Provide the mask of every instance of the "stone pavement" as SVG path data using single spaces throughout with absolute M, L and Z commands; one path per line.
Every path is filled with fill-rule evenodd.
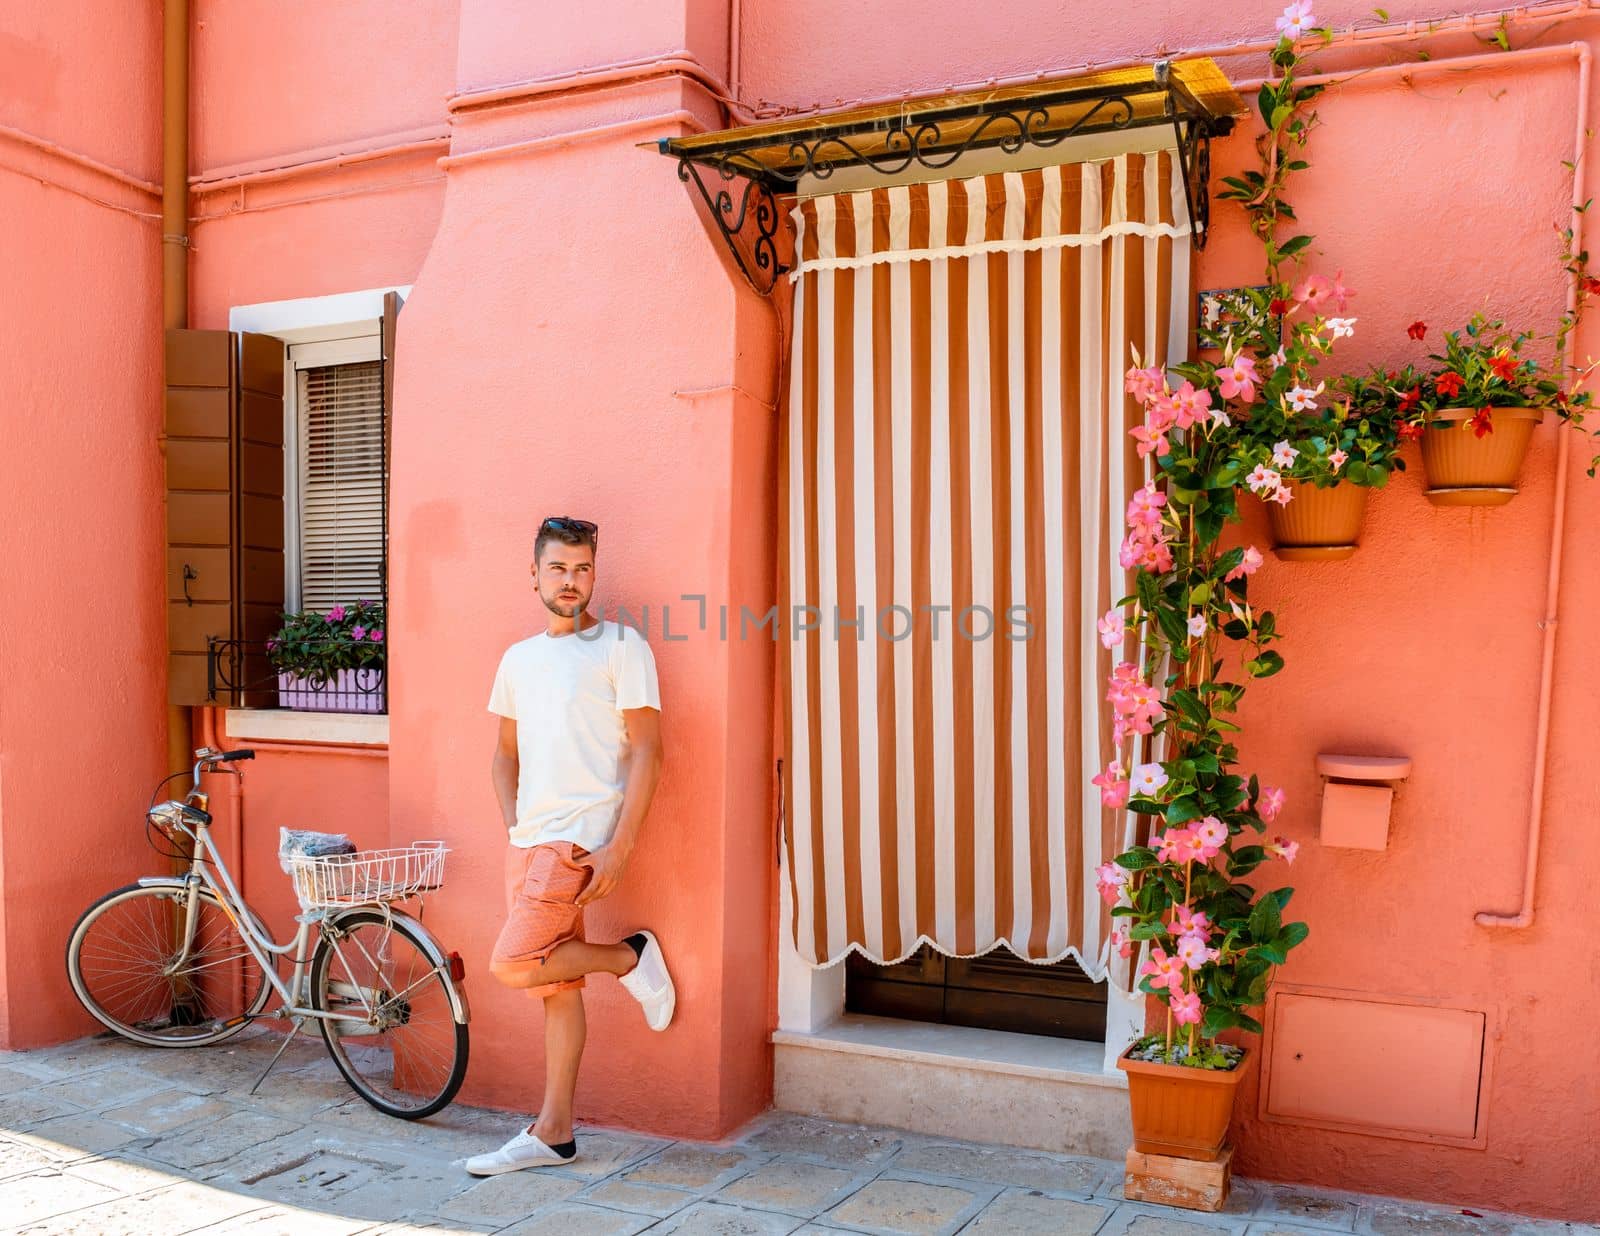
M 245 1093 L 277 1043 L 265 1033 L 211 1048 L 159 1052 L 99 1037 L 40 1052 L 0 1053 L 0 1232 L 28 1233 L 352 1236 L 356 1233 L 438 1232 L 626 1236 L 637 1232 L 781 1236 L 833 1232 L 1085 1236 L 1318 1236 L 1340 1231 L 1379 1236 L 1529 1236 L 1577 1232 L 1600 1236 L 1599 1229 L 1239 1180 L 1227 1213 L 1204 1217 L 1120 1200 L 1121 1169 L 1109 1161 L 988 1146 L 771 1113 L 721 1145 L 675 1142 L 622 1132 L 579 1129 L 580 1158 L 569 1167 L 476 1180 L 461 1170 L 460 1159 L 504 1140 L 517 1125 L 510 1116 L 455 1105 L 429 1121 L 410 1123 L 385 1118 L 351 1094 L 316 1043 L 296 1044 L 254 1097 Z

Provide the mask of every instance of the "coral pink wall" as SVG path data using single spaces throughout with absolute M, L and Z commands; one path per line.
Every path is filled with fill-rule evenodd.
M 397 407 L 452 409 L 395 438 L 393 636 L 410 670 L 396 681 L 392 709 L 391 801 L 394 836 L 445 835 L 456 848 L 454 882 L 481 895 L 441 899 L 436 925 L 480 970 L 498 928 L 503 833 L 486 775 L 495 730 L 484 701 L 500 651 L 544 625 L 526 570 L 541 515 L 579 513 L 601 524 L 597 609 L 649 611 L 661 685 L 667 769 L 623 887 L 589 914 L 590 932 L 603 940 L 648 925 L 662 937 L 680 992 L 673 1030 L 653 1036 L 616 983 L 589 984 L 590 1043 L 578 1094 L 581 1116 L 684 1134 L 717 1135 L 762 1109 L 769 1097 L 767 879 L 773 852 L 770 729 L 771 644 L 723 642 L 693 629 L 699 610 L 681 594 L 764 609 L 772 593 L 772 413 L 755 401 L 772 398 L 773 340 L 767 308 L 733 286 L 667 162 L 643 157 L 632 143 L 679 126 L 649 119 L 693 107 L 712 115 L 703 98 L 671 79 L 549 103 L 458 115 L 455 152 L 491 150 L 543 138 L 549 143 L 514 156 L 468 159 L 451 167 L 442 224 L 400 323 Z M 467 1097 L 526 1106 L 543 1077 L 538 1014 L 519 994 L 483 984 L 472 990 L 478 1034 Z M 480 64 L 465 30 L 508 18 L 515 5 L 463 4 L 462 81 L 503 81 L 549 68 L 541 62 L 513 71 L 502 39 Z M 672 603 L 673 640 L 661 629 L 662 604 Z
M 0 790 L 0 1047 L 24 1047 L 87 1031 L 92 1024 L 69 993 L 61 961 L 65 938 L 79 912 L 99 894 L 132 878 L 146 863 L 140 814 L 163 763 L 165 618 L 160 433 L 162 413 L 159 225 L 139 214 L 156 208 L 147 192 L 27 141 L 27 134 L 149 180 L 159 175 L 159 10 L 148 6 L 20 1 L 8 5 L 0 43 L 0 124 L 15 132 L 0 137 L 0 260 L 9 288 L 0 301 L 0 388 L 7 393 L 0 426 Z

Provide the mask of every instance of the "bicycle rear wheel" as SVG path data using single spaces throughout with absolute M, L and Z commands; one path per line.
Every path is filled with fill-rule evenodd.
M 436 966 L 419 929 L 403 914 L 388 915 L 376 909 L 360 909 L 339 916 L 333 923 L 338 936 L 321 935 L 311 966 L 311 1000 L 313 1008 L 347 1015 L 339 1020 L 318 1018 L 323 1038 L 338 1069 L 356 1092 L 378 1110 L 402 1119 L 419 1119 L 440 1110 L 453 1099 L 464 1079 L 468 1058 L 468 1027 L 454 1020 L 448 977 L 442 966 Z
M 179 963 L 191 889 L 176 879 L 169 884 L 127 886 L 107 894 L 82 914 L 68 941 L 67 966 L 72 988 L 87 1011 L 113 1032 L 138 1043 L 160 1047 L 187 1047 L 217 1043 L 241 1031 L 269 1000 L 271 992 L 264 970 L 249 951 L 232 917 L 209 889 L 194 889 L 194 932 L 187 956 Z

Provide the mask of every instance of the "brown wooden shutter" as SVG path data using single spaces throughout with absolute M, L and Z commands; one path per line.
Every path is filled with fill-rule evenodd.
M 283 343 L 273 337 L 213 330 L 170 329 L 166 334 L 167 591 L 169 622 L 169 702 L 176 704 L 224 703 L 253 705 L 271 702 L 267 692 L 210 694 L 207 667 L 208 638 L 263 642 L 276 627 L 284 592 L 283 525 Z M 237 683 L 253 683 L 268 675 L 264 657 L 255 651 L 232 671 Z

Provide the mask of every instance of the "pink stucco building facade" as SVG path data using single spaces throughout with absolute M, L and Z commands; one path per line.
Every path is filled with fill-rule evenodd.
M 1273 20 L 1277 0 L 1198 6 L 929 3 L 907 11 L 828 0 L 616 0 L 576 7 L 469 0 L 259 6 L 192 0 L 189 325 L 300 329 L 338 296 L 404 288 L 396 351 L 389 521 L 390 682 L 387 720 L 356 732 L 203 709 L 194 728 L 261 751 L 220 830 L 256 908 L 280 925 L 295 909 L 274 857 L 279 824 L 337 827 L 372 845 L 441 836 L 453 847 L 449 883 L 427 920 L 470 963 L 474 1045 L 464 1101 L 525 1108 L 543 1076 L 536 1015 L 484 970 L 499 921 L 500 837 L 488 771 L 494 727 L 483 706 L 500 649 L 540 627 L 525 569 L 538 517 L 570 510 L 602 525 L 600 596 L 611 613 L 692 598 L 762 613 L 779 597 L 782 305 L 747 289 L 655 139 L 730 127 L 759 107 L 823 108 L 1164 54 L 1211 54 L 1237 84 L 1261 75 Z M 1242 1172 L 1590 1220 L 1600 1213 L 1600 1078 L 1585 1036 L 1600 978 L 1588 931 L 1600 865 L 1600 771 L 1591 755 L 1600 498 L 1574 451 L 1564 503 L 1565 562 L 1543 770 L 1535 762 L 1545 595 L 1555 511 L 1557 428 L 1540 428 L 1513 503 L 1483 511 L 1429 506 L 1415 465 L 1372 499 L 1361 551 L 1347 563 L 1267 563 L 1254 586 L 1278 614 L 1288 670 L 1251 696 L 1245 757 L 1288 789 L 1285 831 L 1301 843 L 1296 908 L 1313 933 L 1280 974 L 1259 1073 L 1246 1082 L 1235 1126 Z M 9 395 L 0 440 L 0 1044 L 26 1048 L 90 1032 L 59 963 L 66 934 L 84 904 L 148 868 L 139 815 L 167 760 L 160 214 L 160 6 L 20 0 L 0 20 L 0 372 Z M 716 1138 L 773 1104 L 913 1123 L 906 1087 L 977 1103 L 1035 1068 L 1060 1124 L 1023 1119 L 1030 1144 L 1115 1150 L 1116 1080 L 1099 1063 L 991 1067 L 980 1047 L 942 1047 L 920 1062 L 957 1079 L 941 1091 L 906 1047 L 829 1045 L 833 977 L 805 973 L 785 940 L 777 852 L 781 644 L 667 635 L 656 622 L 667 770 L 627 883 L 590 917 L 601 935 L 647 922 L 672 946 L 680 1020 L 652 1036 L 613 986 L 593 983 L 580 1120 Z M 1454 324 L 1487 303 L 1508 319 L 1548 324 L 1561 312 L 1560 241 L 1600 15 L 1586 3 L 1555 5 L 1428 34 L 1440 6 L 1408 0 L 1379 21 L 1365 4 L 1328 0 L 1317 16 L 1340 35 L 1323 56 L 1329 70 L 1429 63 L 1355 78 L 1325 95 L 1297 207 L 1326 264 L 1358 290 L 1352 361 L 1397 361 L 1412 320 Z M 1411 756 L 1384 850 L 1320 846 L 1318 752 Z M 1359 1098 L 1347 1111 L 1306 1093 L 1300 1111 L 1261 1092 L 1276 1052 L 1324 1052 Z M 1259 255 L 1236 210 L 1217 202 L 1194 284 L 1221 289 L 1257 280 Z M 1468 1124 L 1435 1124 L 1383 1091 L 1402 1075 L 1433 1095 L 1431 1068 L 1470 1103 Z M 1520 910 L 1536 777 L 1544 819 L 1529 921 L 1496 929 L 1474 916 Z M 1252 158 L 1249 118 L 1212 148 L 1216 177 Z M 846 1113 L 825 1080 L 833 1069 L 881 1105 Z M 1467 69 L 1498 28 L 1515 52 Z M 1363 1044 L 1350 1059 L 1330 1050 L 1329 1023 Z M 1264 544 L 1265 518 L 1255 510 L 1242 532 Z M 1327 1019 L 1287 998 L 1332 1000 Z

